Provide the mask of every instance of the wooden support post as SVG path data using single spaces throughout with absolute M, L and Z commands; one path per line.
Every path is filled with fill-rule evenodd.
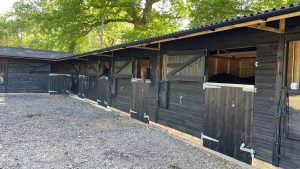
M 159 51 L 157 53 L 157 61 L 156 76 L 157 76 L 156 81 L 156 91 L 155 89 L 156 95 L 155 93 L 156 99 L 156 114 L 155 120 L 156 124 L 158 120 L 158 113 L 159 105 L 159 101 L 160 85 L 161 76 L 162 72 L 161 74 L 162 70 L 162 63 L 161 65 L 162 59 L 162 53 Z M 159 44 L 159 48 L 160 50 L 160 42 Z
M 285 32 L 286 25 L 285 22 L 286 24 L 285 20 L 286 19 L 281 19 L 279 22 L 279 29 L 281 32 Z
M 278 166 L 279 164 L 279 157 L 277 156 L 278 152 L 277 152 L 279 144 L 281 143 L 276 140 L 276 139 L 279 134 L 280 130 L 280 118 L 277 118 L 279 109 L 278 111 L 278 106 L 280 98 L 281 90 L 284 84 L 283 81 L 284 81 L 283 77 L 283 70 L 284 64 L 283 66 L 283 61 L 285 57 L 286 45 L 285 38 L 285 34 L 280 34 L 278 38 L 277 58 L 277 66 L 276 77 L 275 98 L 275 102 L 274 115 L 273 114 L 274 118 L 275 129 L 273 147 L 272 163 L 274 166 Z

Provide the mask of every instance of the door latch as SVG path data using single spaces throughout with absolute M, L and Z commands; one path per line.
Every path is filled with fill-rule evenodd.
M 246 152 L 250 153 L 252 158 L 254 157 L 255 151 L 254 149 L 245 148 L 245 143 L 242 143 L 240 147 L 240 150 Z
M 201 136 L 202 141 L 204 139 L 205 139 L 216 142 L 219 142 L 219 140 L 217 140 L 211 137 L 204 135 L 202 131 Z
M 182 102 L 183 96 L 180 96 L 180 104 L 182 104 Z

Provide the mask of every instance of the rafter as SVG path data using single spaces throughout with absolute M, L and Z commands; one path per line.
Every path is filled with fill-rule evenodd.
M 264 22 L 265 23 L 261 23 L 253 25 L 249 25 L 248 27 L 256 29 L 263 30 L 275 33 L 284 33 L 285 31 L 285 19 L 280 19 L 279 24 L 279 28 L 277 28 L 266 26 L 266 23 Z

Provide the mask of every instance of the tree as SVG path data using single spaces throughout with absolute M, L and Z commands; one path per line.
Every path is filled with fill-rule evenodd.
M 101 24 L 101 18 L 105 18 L 104 22 L 106 31 L 104 39 L 105 43 L 109 44 L 108 41 L 116 43 L 120 42 L 120 40 L 112 40 L 112 38 L 109 34 L 114 32 L 111 30 L 118 30 L 115 28 L 107 30 L 106 27 L 111 28 L 114 26 L 124 28 L 121 31 L 123 41 L 129 41 L 126 39 L 144 38 L 150 35 L 158 35 L 162 33 L 161 30 L 166 30 L 166 33 L 178 30 L 179 24 L 181 23 L 177 21 L 185 16 L 184 0 L 114 0 L 110 1 L 104 0 L 37 0 L 39 1 L 20 0 L 14 7 L 14 11 L 9 14 L 19 20 L 26 20 L 30 19 L 30 26 L 38 31 L 34 33 L 30 30 L 26 30 L 30 33 L 33 33 L 33 36 L 39 35 L 39 41 L 32 39 L 31 44 L 48 49 L 54 49 L 72 52 L 78 52 L 87 51 L 82 47 L 78 49 L 79 43 L 92 41 L 89 37 L 92 34 L 99 33 Z M 153 7 L 159 4 L 170 4 L 169 9 L 165 11 Z

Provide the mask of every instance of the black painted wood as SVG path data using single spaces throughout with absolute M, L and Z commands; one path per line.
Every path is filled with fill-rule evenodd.
M 71 75 L 55 74 L 50 74 L 49 77 L 49 94 L 67 94 L 71 93 L 72 83 L 72 77 Z
M 99 91 L 98 100 L 98 104 L 102 106 L 107 107 L 109 101 L 109 97 L 110 81 L 109 77 L 105 76 L 103 76 L 99 78 Z
M 169 81 L 167 85 L 164 81 L 165 86 L 161 88 L 160 101 L 160 107 L 158 111 L 158 123 L 171 127 L 180 131 L 185 132 L 194 136 L 200 137 L 201 133 L 203 130 L 203 115 L 205 106 L 204 103 L 204 93 L 202 83 L 196 82 L 174 81 Z
M 258 89 L 254 97 L 254 103 L 253 126 L 253 147 L 256 151 L 255 158 L 271 163 L 272 163 L 273 149 L 274 136 L 276 127 L 276 104 L 274 99 L 276 91 L 275 90 L 276 77 L 277 47 L 277 43 L 269 44 L 261 45 L 257 46 L 257 58 L 258 66 L 256 70 L 256 76 L 255 87 Z
M 87 77 L 84 75 L 79 75 L 79 82 L 78 95 L 80 98 L 84 98 L 85 97 L 86 79 Z
M 148 101 L 149 95 L 149 89 L 150 83 L 146 83 L 143 81 L 138 81 L 136 82 L 132 82 L 132 95 L 131 106 L 131 110 L 134 112 L 131 112 L 131 117 L 132 117 L 138 120 L 148 123 L 149 121 L 149 119 L 145 118 L 145 114 L 146 116 L 148 115 L 149 117 L 148 109 L 148 105 L 149 105 Z
M 247 147 L 251 147 L 251 132 L 253 109 L 253 92 L 244 92 L 242 88 L 226 87 L 222 87 L 220 88 L 209 88 L 205 90 L 205 103 L 204 126 L 204 134 L 219 141 L 219 142 L 212 141 L 204 138 L 204 146 L 240 160 L 247 163 L 251 163 L 251 158 L 250 153 L 244 152 L 239 149 L 243 142 Z
M 50 65 L 49 61 L 28 60 L 22 59 L 8 59 L 7 62 L 7 87 L 6 92 L 13 93 L 18 93 L 22 92 L 27 93 L 43 93 L 48 92 L 48 85 L 50 69 Z
M 123 78 L 116 78 L 115 81 L 116 95 L 113 96 L 111 100 L 111 103 L 112 107 L 116 108 L 129 113 L 131 106 L 132 88 L 131 79 Z
M 98 88 L 100 87 L 99 84 L 99 78 L 96 76 L 87 76 L 86 83 L 85 93 L 84 91 L 85 98 L 95 101 L 99 98 L 100 89 Z

